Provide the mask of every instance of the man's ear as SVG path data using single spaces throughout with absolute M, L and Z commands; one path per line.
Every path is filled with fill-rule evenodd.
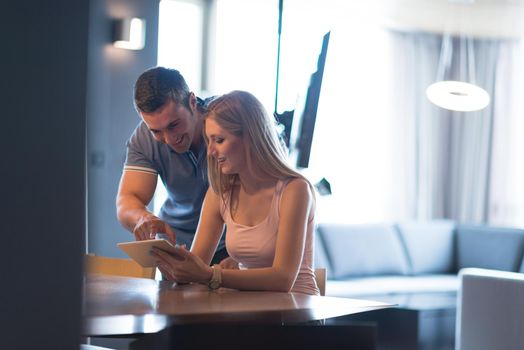
M 190 92 L 189 97 L 189 107 L 190 105 L 191 112 L 195 113 L 197 110 L 197 100 L 195 94 L 192 92 Z

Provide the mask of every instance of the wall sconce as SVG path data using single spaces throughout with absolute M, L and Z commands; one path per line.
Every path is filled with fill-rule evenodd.
M 113 46 L 119 48 L 131 50 L 142 50 L 145 45 L 145 19 L 137 18 L 131 18 L 127 19 L 117 19 L 113 20 Z

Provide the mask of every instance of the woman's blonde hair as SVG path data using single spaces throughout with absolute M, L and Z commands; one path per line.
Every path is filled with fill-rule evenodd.
M 261 171 L 272 177 L 280 179 L 289 178 L 301 178 L 307 181 L 304 176 L 291 168 L 287 161 L 287 154 L 279 138 L 274 119 L 270 116 L 257 98 L 248 92 L 242 91 L 233 91 L 215 99 L 209 104 L 208 109 L 204 116 L 204 126 L 207 119 L 213 119 L 223 128 L 235 135 L 242 138 L 245 148 L 247 166 L 252 170 L 256 164 L 257 171 Z M 208 175 L 210 184 L 214 192 L 222 196 L 229 191 L 238 178 L 237 174 L 228 175 L 222 173 L 216 159 L 208 154 L 207 158 L 208 164 Z M 204 131 L 204 138 L 208 141 Z

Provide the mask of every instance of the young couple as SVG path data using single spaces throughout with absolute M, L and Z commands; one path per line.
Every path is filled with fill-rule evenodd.
M 144 72 L 136 81 L 134 95 L 136 108 L 142 120 L 128 142 L 126 159 L 117 198 L 117 214 L 120 221 L 138 240 L 151 239 L 160 233 L 176 244 L 176 253 L 170 254 L 157 249 L 152 252 L 164 277 L 179 283 L 203 283 L 214 289 L 221 287 L 243 290 L 260 290 L 319 294 L 313 272 L 314 220 L 315 206 L 314 191 L 309 181 L 288 165 L 286 153 L 279 139 L 274 120 L 252 94 L 238 90 L 203 102 L 192 93 L 178 71 L 161 67 L 155 67 Z M 147 210 L 147 205 L 154 194 L 158 175 L 163 180 L 169 196 L 157 217 Z

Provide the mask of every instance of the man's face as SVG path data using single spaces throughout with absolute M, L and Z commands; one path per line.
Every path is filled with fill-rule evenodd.
M 198 116 L 194 115 L 193 111 L 184 106 L 173 101 L 169 100 L 168 102 L 154 112 L 150 113 L 141 112 L 140 114 L 143 120 L 153 135 L 156 141 L 167 144 L 177 153 L 183 153 L 188 151 L 193 143 L 197 143 L 200 136 L 200 130 L 197 126 L 197 123 L 200 122 Z M 192 94 L 190 97 L 190 105 L 194 105 L 194 98 Z

